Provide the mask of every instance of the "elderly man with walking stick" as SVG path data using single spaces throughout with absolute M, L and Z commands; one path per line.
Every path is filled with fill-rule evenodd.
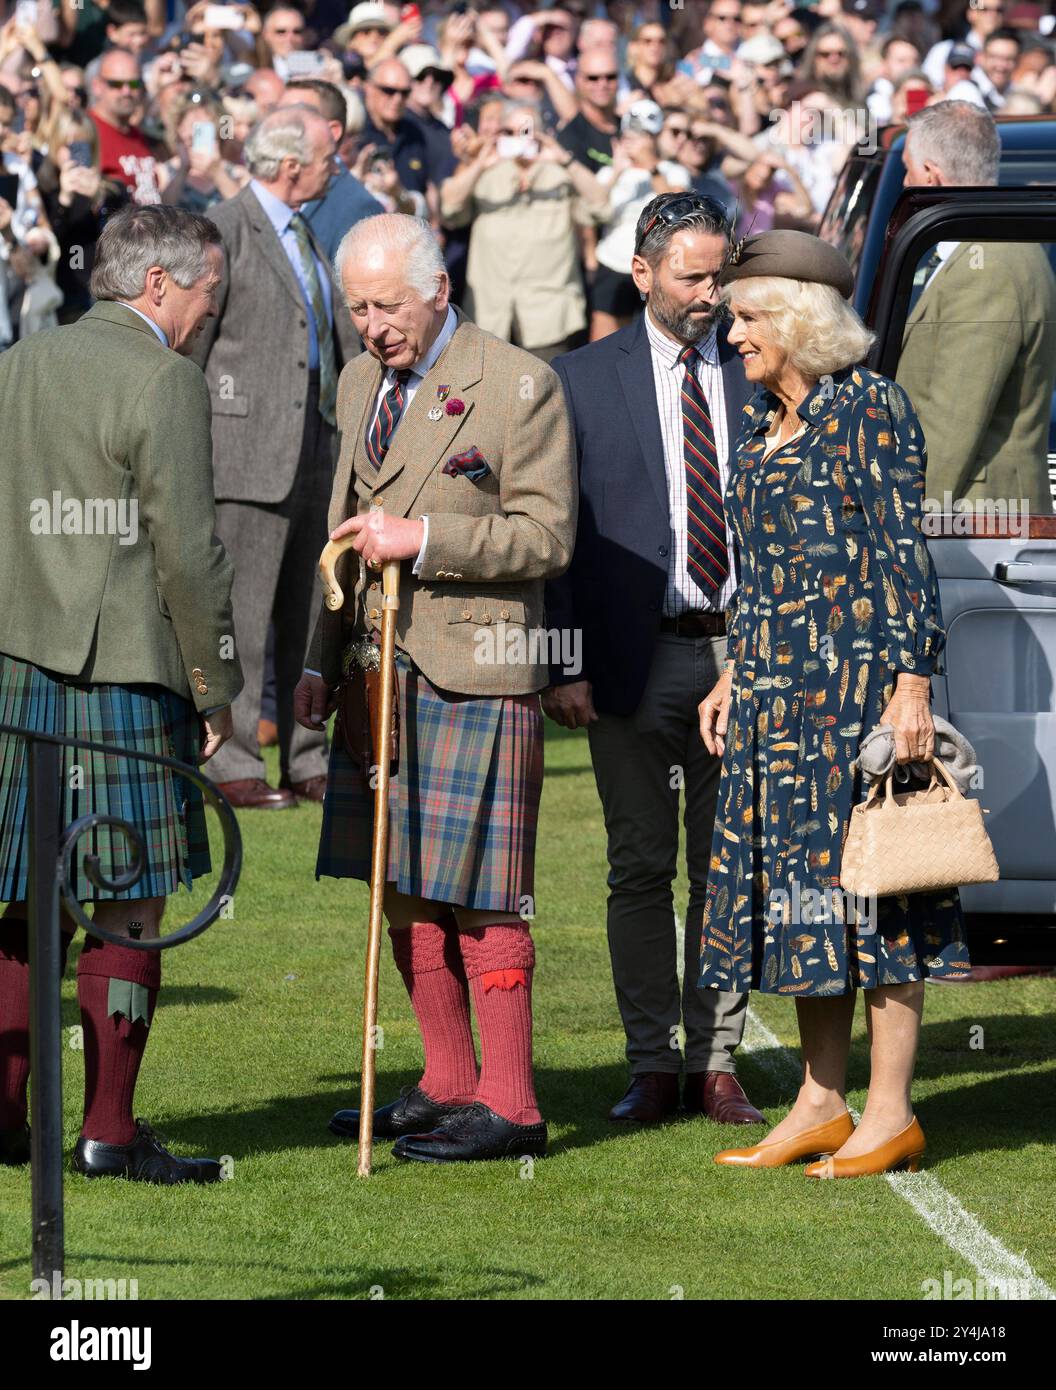
M 543 581 L 567 567 L 574 539 L 576 491 L 572 438 L 560 383 L 548 365 L 481 330 L 451 305 L 440 246 L 425 222 L 388 213 L 361 222 L 345 237 L 337 257 L 337 277 L 367 352 L 347 365 L 340 378 L 336 412 L 342 443 L 330 510 L 331 539 L 346 540 L 343 611 L 323 609 L 295 698 L 296 716 L 304 726 L 319 729 L 340 695 L 340 714 L 332 746 L 317 875 L 368 878 L 373 819 L 374 746 L 392 755 L 384 908 L 394 953 L 421 1030 L 426 1066 L 418 1086 L 373 1114 L 373 1133 L 395 1139 L 398 1158 L 442 1162 L 543 1154 L 547 1136 L 534 1091 L 531 1052 L 531 999 L 534 947 L 525 919 L 533 904 L 536 825 L 542 777 L 542 731 L 538 692 L 548 681 L 546 657 L 529 638 L 543 629 Z M 383 618 L 382 568 L 393 560 L 401 566 L 394 658 L 399 739 L 391 727 L 369 732 L 377 691 L 364 673 Z M 341 1110 L 329 1122 L 335 1134 L 358 1136 L 360 1111 Z M 479 1068 L 469 1014 L 471 998 L 482 1042 Z

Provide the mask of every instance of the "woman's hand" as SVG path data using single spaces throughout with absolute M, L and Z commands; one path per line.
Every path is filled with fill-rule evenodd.
M 930 708 L 930 677 L 898 672 L 895 692 L 882 714 L 879 722 L 893 726 L 896 749 L 896 761 L 901 764 L 909 762 L 931 760 L 934 750 L 934 724 Z
M 732 671 L 724 671 L 715 685 L 698 707 L 701 737 L 710 753 L 720 756 L 724 753 L 729 712 L 732 698 Z

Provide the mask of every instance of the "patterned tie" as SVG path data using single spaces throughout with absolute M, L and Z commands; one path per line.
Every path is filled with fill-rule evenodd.
M 401 369 L 396 372 L 395 382 L 383 398 L 376 420 L 368 428 L 365 441 L 367 458 L 375 470 L 379 470 L 390 445 L 393 434 L 400 420 L 405 404 L 404 388 L 412 373 L 410 369 Z
M 311 308 L 317 331 L 320 377 L 319 412 L 331 427 L 336 424 L 337 375 L 330 315 L 327 311 L 317 267 L 306 224 L 300 213 L 295 213 L 290 221 L 289 226 L 294 235 L 308 288 Z
M 687 564 L 690 575 L 706 595 L 713 596 L 719 592 L 728 573 L 728 562 L 721 485 L 714 435 L 706 398 L 692 367 L 697 347 L 690 345 L 681 351 L 678 361 L 686 367 L 681 393 L 687 504 Z

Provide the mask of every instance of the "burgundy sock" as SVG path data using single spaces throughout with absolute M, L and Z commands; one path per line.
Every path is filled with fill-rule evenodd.
M 30 1067 L 29 1044 L 29 1019 L 30 1009 L 29 986 L 28 925 L 25 920 L 12 916 L 0 918 L 0 1131 L 19 1129 L 27 1120 L 27 1085 Z M 64 969 L 71 937 L 61 932 L 62 964 Z
M 395 962 L 404 980 L 420 1029 L 425 1055 L 425 1070 L 418 1087 L 430 1098 L 441 1103 L 469 1103 L 473 1098 L 479 1076 L 470 1016 L 468 987 L 455 930 L 447 930 L 436 922 L 416 922 L 405 928 L 389 928 Z
M 104 1143 L 129 1144 L 137 1133 L 133 1116 L 133 1098 L 140 1065 L 149 1033 L 149 1024 L 138 1018 L 134 1023 L 122 1014 L 108 1014 L 108 999 L 111 980 L 131 981 L 144 986 L 149 992 L 148 1013 L 152 1019 L 161 979 L 159 952 L 145 952 L 88 938 L 78 964 L 78 995 L 84 1032 L 85 1094 L 83 1136 Z
M 535 956 L 533 942 L 527 925 L 503 922 L 458 933 L 481 1039 L 481 1076 L 474 1099 L 515 1124 L 535 1124 L 541 1121 L 533 1082 L 531 990 Z

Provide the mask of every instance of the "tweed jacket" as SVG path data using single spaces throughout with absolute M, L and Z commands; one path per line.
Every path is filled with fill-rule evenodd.
M 208 389 L 197 365 L 167 348 L 143 319 L 125 305 L 101 301 L 76 323 L 39 332 L 0 356 L 0 416 L 4 423 L 4 464 L 0 475 L 0 651 L 55 672 L 91 682 L 159 684 L 190 699 L 201 711 L 229 704 L 242 688 L 242 674 L 234 646 L 231 603 L 232 566 L 215 532 Z
M 1028 499 L 1032 513 L 1052 515 L 1047 460 L 1050 406 L 1056 374 L 1056 283 L 1043 248 L 1035 244 L 962 242 L 928 283 L 907 320 L 896 380 L 908 393 L 919 418 L 928 449 L 926 496 L 941 501 L 947 489 L 955 499 Z
M 303 439 L 307 398 L 309 335 L 306 307 L 300 285 L 280 240 L 250 185 L 233 198 L 210 209 L 209 216 L 221 232 L 225 252 L 223 277 L 217 292 L 220 316 L 207 320 L 192 354 L 205 373 L 211 398 L 215 496 L 221 500 L 275 504 L 285 500 L 293 486 Z M 338 369 L 361 351 L 361 343 L 339 289 L 332 281 L 333 338 Z M 326 251 L 315 242 L 316 253 L 327 263 Z
M 378 474 L 366 460 L 365 437 L 385 369 L 366 352 L 345 367 L 339 382 L 337 411 L 341 445 L 329 516 L 330 529 L 374 504 L 399 517 L 429 516 L 429 537 L 419 578 L 412 574 L 412 560 L 401 564 L 397 641 L 436 687 L 465 694 L 492 696 L 532 693 L 549 684 L 543 606 L 544 580 L 562 573 L 569 563 L 574 543 L 577 487 L 571 427 L 559 378 L 546 363 L 482 330 L 457 309 L 458 328 L 419 387 L 400 422 Z M 381 628 L 380 578 L 349 551 L 337 568 L 347 598 L 343 616 L 322 609 L 306 663 L 333 685 L 339 678 L 342 646 L 351 629 Z M 488 469 L 473 480 L 463 470 L 444 471 L 449 460 L 476 447 Z M 450 388 L 442 405 L 437 391 L 442 385 Z M 439 419 L 428 416 L 439 405 Z

